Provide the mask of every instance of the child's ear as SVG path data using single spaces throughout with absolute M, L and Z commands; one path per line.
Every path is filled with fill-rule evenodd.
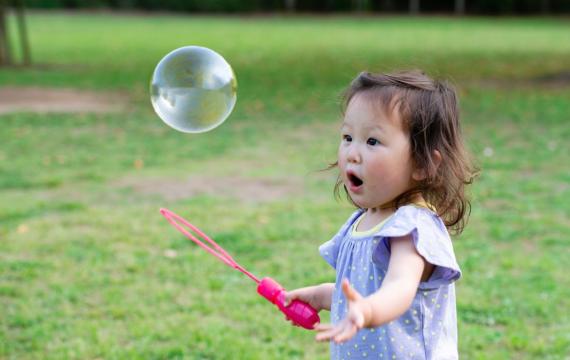
M 412 174 L 412 178 L 416 181 L 421 181 L 427 178 L 427 173 L 426 168 L 416 168 Z M 435 165 L 436 170 L 440 166 L 442 159 L 441 153 L 437 150 L 433 150 L 432 156 L 433 155 L 432 159 Z

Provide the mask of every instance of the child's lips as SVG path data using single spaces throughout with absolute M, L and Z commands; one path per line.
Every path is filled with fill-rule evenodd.
M 358 194 L 362 192 L 362 186 L 357 186 L 350 184 L 349 186 L 349 190 L 351 193 Z
M 362 191 L 363 187 L 363 182 L 360 177 L 359 177 L 353 172 L 348 170 L 346 178 L 348 179 L 347 183 L 349 191 L 355 193 L 359 193 Z

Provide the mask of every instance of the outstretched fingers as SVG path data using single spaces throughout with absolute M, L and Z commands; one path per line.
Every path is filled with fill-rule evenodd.
M 335 337 L 335 336 L 341 332 L 341 328 L 339 326 L 335 326 L 328 324 L 320 324 L 315 327 L 315 329 L 317 332 L 315 339 L 320 342 L 324 341 L 328 341 Z
M 340 323 L 336 326 L 328 325 L 318 325 L 315 329 L 318 333 L 315 339 L 318 341 L 328 341 L 332 340 L 338 343 L 343 342 L 351 338 L 355 335 L 359 328 L 350 322 L 345 320 Z
M 355 336 L 358 331 L 359 328 L 353 324 L 349 323 L 347 325 L 343 327 L 343 331 L 334 337 L 334 341 L 337 343 L 342 343 L 350 339 Z

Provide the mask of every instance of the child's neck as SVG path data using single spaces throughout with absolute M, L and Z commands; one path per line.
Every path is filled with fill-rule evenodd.
M 373 228 L 388 218 L 395 212 L 395 208 L 368 208 L 365 212 L 361 221 L 359 222 L 357 231 L 365 231 L 369 230 Z
M 395 204 L 392 201 L 391 203 L 380 205 L 382 206 L 371 208 L 367 208 L 365 213 L 362 219 L 358 225 L 358 231 L 365 231 L 370 229 L 384 221 L 394 214 L 396 210 Z M 414 196 L 411 202 L 413 204 L 417 204 L 426 203 L 422 195 L 418 194 Z

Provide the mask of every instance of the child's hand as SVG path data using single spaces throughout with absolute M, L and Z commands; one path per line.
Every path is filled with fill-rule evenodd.
M 293 300 L 298 300 L 308 304 L 318 312 L 322 310 L 330 310 L 332 295 L 335 287 L 335 283 L 326 283 L 322 284 L 298 289 L 285 293 L 284 305 L 289 306 Z M 294 322 L 293 325 L 297 325 Z
M 285 299 L 285 306 L 289 306 L 293 300 L 299 300 L 309 304 L 312 307 L 319 312 L 323 309 L 323 305 L 321 299 L 321 291 L 319 286 L 311 286 L 293 290 L 289 292 L 286 292 Z
M 350 286 L 349 282 L 346 278 L 342 284 L 342 289 L 348 302 L 348 311 L 345 318 L 335 326 L 328 324 L 320 324 L 315 327 L 315 329 L 318 333 L 316 337 L 316 341 L 328 341 L 332 339 L 337 343 L 345 342 L 354 336 L 358 331 L 360 329 L 364 327 L 368 313 L 367 305 L 363 302 L 363 298 L 355 289 Z

